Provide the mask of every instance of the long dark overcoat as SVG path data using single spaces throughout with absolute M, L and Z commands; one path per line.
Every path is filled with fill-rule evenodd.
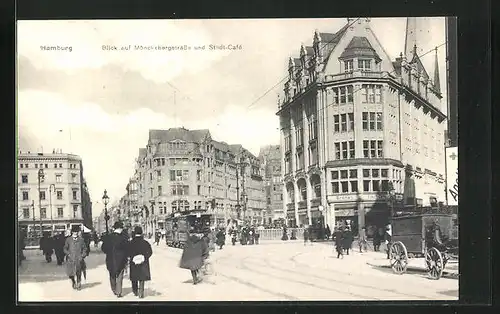
M 46 237 L 42 237 L 40 240 L 40 248 L 43 252 L 45 254 L 53 254 L 54 243 L 53 238 Z
M 130 270 L 129 277 L 131 281 L 147 281 L 151 280 L 150 265 L 149 260 L 152 255 L 152 249 L 150 243 L 141 237 L 133 237 L 128 246 L 128 255 L 131 259 L 130 264 Z M 137 255 L 143 255 L 145 259 L 143 263 L 137 265 L 132 262 L 133 257 Z
M 342 237 L 343 239 L 343 243 L 342 247 L 345 249 L 350 249 L 352 245 L 353 239 L 353 235 L 351 230 L 345 230 Z
M 82 271 L 85 267 L 84 263 L 84 259 L 87 255 L 86 254 L 87 250 L 84 241 L 81 237 L 74 238 L 72 237 L 68 237 L 65 242 L 64 249 L 63 249 L 67 259 L 66 264 L 66 274 L 69 276 L 74 276 Z
M 183 251 L 179 267 L 184 269 L 195 270 L 200 269 L 203 264 L 204 259 L 208 258 L 209 250 L 207 242 L 202 238 L 195 235 L 191 235 L 186 242 Z
M 342 249 L 344 240 L 343 237 L 343 232 L 341 231 L 335 231 L 333 234 L 334 239 L 336 248 L 338 249 Z
M 225 235 L 224 231 L 218 231 L 216 238 L 217 236 L 217 245 L 221 246 L 221 245 L 225 244 Z
M 115 276 L 125 269 L 127 263 L 128 255 L 128 238 L 124 234 L 112 233 L 105 237 L 102 245 L 101 249 L 106 255 L 106 265 L 108 270 L 111 274 Z

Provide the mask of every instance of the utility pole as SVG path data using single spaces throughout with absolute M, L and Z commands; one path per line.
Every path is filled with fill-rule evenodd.
M 34 200 L 32 200 L 32 204 L 33 220 L 33 239 L 35 236 L 35 229 L 36 225 L 35 214 L 35 209 Z
M 43 169 L 39 169 L 38 174 L 38 184 L 39 202 L 40 222 L 40 238 L 42 235 L 42 220 L 41 203 L 41 182 L 44 176 Z
M 55 191 L 55 184 L 51 184 L 49 188 L 49 200 L 50 204 L 51 218 L 50 222 L 51 228 L 51 234 L 52 234 L 54 230 L 53 223 L 53 215 L 52 198 L 52 191 Z

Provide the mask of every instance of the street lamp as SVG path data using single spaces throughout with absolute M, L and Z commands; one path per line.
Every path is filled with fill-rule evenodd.
M 49 198 L 51 217 L 50 223 L 52 231 L 52 234 L 54 230 L 53 223 L 53 215 L 52 198 L 52 193 L 55 192 L 55 184 L 51 184 L 49 188 Z
M 107 207 L 108 201 L 109 203 L 109 198 L 105 189 L 102 198 L 103 202 L 105 206 L 105 216 L 104 218 L 105 220 L 106 234 L 109 234 L 109 231 L 108 222 L 110 218 L 108 214 Z
M 40 236 L 42 236 L 42 223 L 41 206 L 41 189 L 40 185 L 44 180 L 44 173 L 43 169 L 40 168 L 38 172 L 38 184 L 39 202 L 40 221 Z

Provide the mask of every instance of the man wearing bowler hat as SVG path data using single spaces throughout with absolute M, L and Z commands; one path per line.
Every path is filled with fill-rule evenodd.
M 150 243 L 143 238 L 143 229 L 139 226 L 134 227 L 134 236 L 130 242 L 128 248 L 128 255 L 130 259 L 130 279 L 132 283 L 132 289 L 134 294 L 140 298 L 144 298 L 144 282 L 151 280 L 151 277 L 149 260 L 152 254 L 152 249 Z
M 68 276 L 71 280 L 73 289 L 80 290 L 81 288 L 81 279 L 82 271 L 85 267 L 84 259 L 87 255 L 86 256 L 87 250 L 83 238 L 79 235 L 80 229 L 80 225 L 73 225 L 71 229 L 71 236 L 65 239 L 65 244 L 63 250 L 67 260 L 66 267 L 66 272 Z M 76 275 L 76 281 L 74 280 Z
M 118 298 L 122 298 L 122 287 L 124 272 L 127 262 L 128 239 L 123 232 L 123 222 L 118 221 L 114 224 L 112 233 L 105 237 L 104 241 L 100 249 L 106 254 L 106 265 L 109 273 L 111 289 Z

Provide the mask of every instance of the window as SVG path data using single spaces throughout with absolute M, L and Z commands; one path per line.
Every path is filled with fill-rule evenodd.
M 25 200 L 29 200 L 29 192 L 27 191 L 23 191 L 22 194 L 23 198 L 21 199 Z
M 343 132 L 347 132 L 347 115 L 345 114 L 341 114 L 341 131 Z
M 57 168 L 58 164 L 56 163 L 54 163 L 54 168 Z
M 29 168 L 29 164 L 25 164 L 25 168 Z
M 362 126 L 364 131 L 369 130 L 368 125 L 368 120 L 369 122 L 368 116 L 368 112 L 363 112 L 362 115 Z
M 382 191 L 389 191 L 389 181 L 387 180 L 383 180 L 382 183 Z
M 374 178 L 378 178 L 379 176 L 379 169 L 372 169 L 372 177 Z
M 56 191 L 56 195 L 58 200 L 62 200 L 63 198 L 63 192 L 61 191 Z
M 296 169 L 299 170 L 303 169 L 304 167 L 304 155 L 302 150 L 301 150 L 297 152 L 296 159 Z
M 72 192 L 73 200 L 77 200 L 78 199 L 77 194 L 78 190 L 77 189 L 73 189 Z
M 156 173 L 157 171 L 156 175 L 157 173 L 157 180 L 160 181 L 161 181 L 162 177 L 162 175 L 161 170 L 157 170 Z
M 350 142 L 345 141 L 347 142 L 338 142 L 334 143 L 335 151 L 335 156 L 336 160 L 354 158 L 355 156 L 355 145 L 354 141 L 348 141 Z
M 162 192 L 162 186 L 158 186 L 158 194 L 160 197 L 163 193 Z
M 332 182 L 332 193 L 339 193 L 339 183 L 337 182 Z
M 43 219 L 47 218 L 46 208 L 41 208 L 40 211 L 40 218 Z
M 358 182 L 356 181 L 350 181 L 351 187 L 351 192 L 356 193 L 358 192 Z
M 362 103 L 382 103 L 382 85 L 364 84 L 362 85 L 361 94 L 361 99 Z
M 177 181 L 176 174 L 176 170 L 170 170 L 170 181 Z
M 340 132 L 340 115 L 334 115 L 334 132 Z
M 376 127 L 375 121 L 376 123 L 375 118 L 375 114 L 374 112 L 370 112 L 369 115 L 369 130 L 375 130 L 375 125 Z
M 348 131 L 353 131 L 354 129 L 354 113 L 349 113 L 347 117 L 348 117 Z
M 340 173 L 340 178 L 342 179 L 346 179 L 348 176 L 348 171 L 346 170 L 341 170 Z
M 379 140 L 366 140 L 364 141 L 363 142 L 363 146 L 364 158 L 383 158 L 383 141 Z M 368 151 L 369 153 L 369 157 L 368 156 Z
M 359 59 L 358 62 L 358 69 L 362 71 L 371 71 L 371 60 L 367 59 Z
M 27 182 L 28 184 L 28 175 L 22 175 L 22 183 L 26 184 Z
M 30 212 L 29 208 L 23 208 L 23 218 L 26 219 L 30 218 Z
M 59 168 L 62 168 L 62 163 L 60 163 L 59 166 Z
M 149 180 L 152 181 L 153 179 L 153 174 L 151 173 L 149 173 Z
M 375 192 L 379 192 L 380 190 L 380 181 L 376 180 L 374 180 L 372 181 L 373 187 L 373 191 Z
M 369 192 L 370 190 L 370 182 L 372 181 L 368 180 L 363 180 L 363 191 L 365 192 Z
M 349 185 L 348 187 L 349 182 L 347 181 L 342 181 L 341 184 L 342 189 L 342 193 L 348 193 L 349 191 Z
M 352 72 L 353 70 L 353 60 L 346 60 L 344 63 L 345 72 Z
M 347 159 L 348 157 L 348 142 L 344 142 L 340 143 L 342 144 L 342 159 Z
M 161 158 L 161 165 L 164 166 L 165 166 L 166 163 L 165 158 Z
M 20 168 L 23 168 L 24 166 L 24 164 L 20 164 Z
M 45 164 L 45 168 L 48 168 L 48 164 Z
M 189 180 L 189 170 L 183 170 L 182 173 L 182 180 Z
M 290 135 L 286 135 L 288 136 L 285 136 L 285 152 L 287 152 L 291 150 L 291 139 Z
M 313 120 L 309 121 L 309 140 L 311 141 L 317 139 L 317 132 L 318 134 L 317 127 L 317 121 L 315 117 L 313 116 L 309 117 Z
M 381 172 L 381 177 L 386 178 L 388 177 L 388 169 L 382 169 Z
M 332 170 L 331 175 L 332 180 L 338 180 L 339 176 L 339 175 L 338 171 L 333 171 Z
M 189 195 L 189 186 L 187 185 L 175 185 L 174 187 L 173 185 L 171 189 L 172 195 Z
M 348 86 L 344 86 L 336 88 L 333 89 L 334 97 L 334 104 L 343 104 L 352 103 L 353 101 L 353 87 L 354 86 L 350 85 Z
M 201 187 L 199 184 L 197 187 L 197 195 L 201 195 Z
M 78 210 L 78 205 L 73 205 L 73 218 L 77 218 Z
M 297 126 L 296 133 L 295 131 L 296 137 L 296 146 L 298 147 L 303 146 L 303 131 L 302 126 Z
M 40 200 L 44 200 L 46 199 L 46 195 L 45 191 L 40 191 L 39 194 L 39 198 Z
M 38 168 L 38 164 L 35 164 L 35 168 Z
M 376 130 L 382 130 L 382 114 L 381 112 L 377 112 L 376 115 Z
M 357 170 L 355 169 L 351 170 L 349 172 L 349 178 L 357 178 Z
M 62 175 L 58 174 L 57 173 L 55 177 L 56 179 L 56 183 L 61 183 L 62 181 Z
M 368 169 L 363 169 L 363 177 L 365 178 L 369 178 L 370 176 L 370 170 Z
M 154 189 L 152 188 L 150 188 L 150 196 L 151 198 L 154 197 Z

